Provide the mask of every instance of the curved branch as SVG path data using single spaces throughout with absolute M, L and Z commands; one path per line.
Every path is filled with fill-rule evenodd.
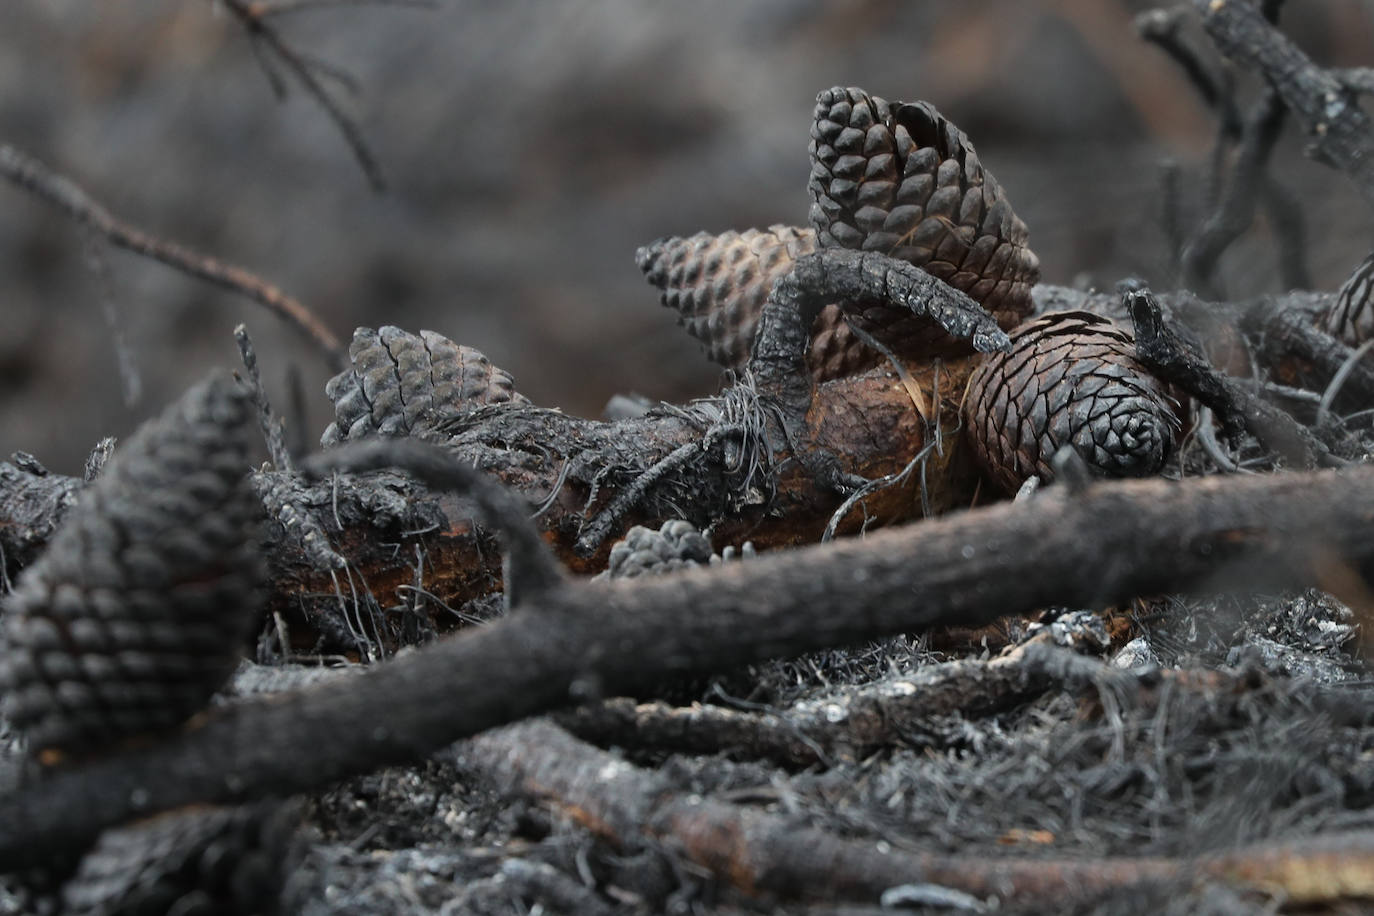
M 1192 0 L 1210 37 L 1222 53 L 1265 77 L 1304 126 L 1319 155 L 1349 175 L 1367 201 L 1374 205 L 1374 132 L 1370 120 L 1338 77 L 1314 64 L 1301 49 L 1266 20 L 1256 5 L 1242 0 Z

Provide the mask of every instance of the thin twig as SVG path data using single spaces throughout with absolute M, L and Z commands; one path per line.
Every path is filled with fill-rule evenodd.
M 1350 377 L 1356 366 L 1374 346 L 1374 338 L 1371 338 L 1352 351 L 1331 379 L 1321 397 L 1316 419 L 1317 425 L 1325 425 L 1329 418 L 1330 408 L 1341 389 Z
M 83 246 L 86 262 L 98 284 L 101 309 L 115 354 L 125 407 L 136 406 L 141 396 L 142 383 L 135 358 L 125 335 L 125 324 L 113 287 L 113 277 L 103 247 L 104 241 L 93 226 L 86 224 L 83 228 Z
M 1204 405 L 1198 411 L 1196 429 L 1198 440 L 1206 454 L 1223 470 L 1232 473 L 1252 473 L 1240 467 L 1221 445 L 1217 439 L 1214 423 L 1215 417 L 1211 408 Z
M 352 80 L 336 68 L 311 57 L 291 46 L 267 19 L 272 16 L 325 5 L 335 5 L 339 0 L 314 0 L 309 7 L 301 5 L 272 5 L 252 0 L 220 0 L 243 26 L 251 43 L 264 45 L 282 66 L 294 75 L 306 92 L 324 111 L 340 132 L 373 189 L 379 192 L 386 190 L 386 182 L 379 163 L 353 117 L 344 110 L 321 82 L 321 77 L 342 80 L 347 87 Z M 274 88 L 280 83 L 274 79 Z
M 828 522 L 821 538 L 822 543 L 833 540 L 839 524 L 854 506 L 864 498 L 881 489 L 902 484 L 911 473 L 928 459 L 938 439 L 934 438 L 927 442 L 901 471 L 869 481 L 849 495 L 834 512 Z
M 288 471 L 293 470 L 293 463 L 284 441 L 283 424 L 281 418 L 275 416 L 261 379 L 255 348 L 244 324 L 240 324 L 234 328 L 234 336 L 240 350 L 242 360 L 248 373 L 248 385 L 257 413 L 260 428 L 273 465 L 277 470 Z
M 335 335 L 302 303 L 248 270 L 193 251 L 176 243 L 160 239 L 118 218 L 71 180 L 54 172 L 37 160 L 8 144 L 0 144 L 0 177 L 52 204 L 71 218 L 101 233 L 114 244 L 140 255 L 158 260 L 184 273 L 245 296 L 263 305 L 295 326 L 321 350 L 333 371 L 340 371 L 346 364 L 346 352 Z
M 256 15 L 261 19 L 331 8 L 350 6 L 377 6 L 406 7 L 432 10 L 438 8 L 439 4 L 434 0 L 279 0 L 273 3 L 257 2 L 250 4 L 256 11 Z

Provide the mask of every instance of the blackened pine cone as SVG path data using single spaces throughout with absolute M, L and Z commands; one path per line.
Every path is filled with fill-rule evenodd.
M 707 233 L 661 239 L 637 250 L 637 263 L 651 284 L 660 289 L 663 304 L 675 310 L 688 332 L 704 343 L 710 359 L 728 368 L 741 369 L 749 362 L 760 313 L 773 284 L 791 268 L 796 259 L 816 250 L 815 231 L 774 224 L 766 230 L 731 231 L 716 235 Z M 857 339 L 835 304 L 822 309 L 813 326 L 808 363 L 817 382 L 837 378 L 880 364 L 883 357 Z M 891 312 L 882 307 L 874 312 Z
M 1094 472 L 1109 477 L 1140 477 L 1156 473 L 1172 453 L 1179 426 L 1177 403 L 1135 358 L 1132 336 L 1109 321 L 1086 312 L 1062 312 L 1043 315 L 1011 332 L 1012 351 L 989 355 L 971 376 L 963 408 L 964 421 L 976 458 L 988 477 L 1007 492 L 1013 492 L 1032 474 L 1051 480 L 1050 458 L 1064 445 L 1071 445 Z
M 326 448 L 344 440 L 373 435 L 392 437 L 422 433 L 483 405 L 529 403 L 515 388 L 510 374 L 492 364 L 479 350 L 459 345 L 432 331 L 421 331 L 418 336 L 388 325 L 379 329 L 357 328 L 349 349 L 352 366 L 327 382 L 326 393 L 335 406 L 335 421 L 326 429 L 321 441 Z
M 703 343 L 710 359 L 728 368 L 743 368 L 751 356 L 756 327 L 765 301 L 775 282 L 786 273 L 796 259 L 815 250 L 816 240 L 813 231 L 774 224 L 765 230 L 730 231 L 717 235 L 702 232 L 686 238 L 662 238 L 636 251 L 636 262 L 651 284 L 662 291 L 662 303 L 677 312 L 681 323 L 689 333 Z
M 608 568 L 600 577 L 615 579 L 661 574 L 708 563 L 712 555 L 711 543 L 690 523 L 684 520 L 669 520 L 656 530 L 636 525 L 629 530 L 623 539 L 615 543 L 610 551 Z
M 812 198 L 810 220 L 821 247 L 839 247 L 881 252 L 912 263 L 965 293 L 992 312 L 1004 329 L 1012 328 L 1032 312 L 1031 288 L 1039 277 L 1038 259 L 1027 246 L 1028 229 L 1016 215 L 996 179 L 984 169 L 968 137 L 927 102 L 887 102 L 860 89 L 837 87 L 818 94 L 812 129 L 810 190 Z
M 65 914 L 139 914 L 194 913 L 203 916 L 229 916 L 276 913 L 284 878 L 292 864 L 294 850 L 292 840 L 300 817 L 296 805 L 267 802 L 235 808 L 197 806 L 180 809 L 104 832 L 62 889 Z
M 1374 253 L 1371 253 L 1355 270 L 1342 286 L 1331 309 L 1326 315 L 1325 326 L 1327 333 L 1351 346 L 1358 346 L 1374 336 Z
M 0 617 L 0 693 L 5 717 L 27 738 L 31 754 L 50 749 L 71 752 L 98 749 L 127 737 L 174 727 L 202 708 L 233 670 L 261 608 L 265 570 L 258 543 L 260 505 L 247 485 L 252 407 L 247 390 L 223 373 L 197 385 L 121 445 L 99 478 L 83 494 L 43 554 L 21 576 Z

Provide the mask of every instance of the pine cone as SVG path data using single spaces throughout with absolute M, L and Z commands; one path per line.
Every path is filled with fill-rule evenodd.
M 908 261 L 962 290 L 989 309 L 1005 329 L 1017 325 L 1032 309 L 1030 290 L 1038 275 L 1038 260 L 1026 245 L 1027 229 L 1014 213 L 994 178 L 983 170 L 968 139 L 927 104 L 890 104 L 856 89 L 832 89 L 819 95 L 812 134 L 811 231 L 785 227 L 660 240 L 637 251 L 637 263 L 692 335 L 705 342 L 710 358 L 730 368 L 743 368 L 751 354 L 757 321 L 768 292 L 795 259 L 820 247 L 845 247 L 880 251 Z M 847 322 L 836 305 L 823 310 L 813 327 L 809 364 L 817 381 L 846 376 L 881 363 L 883 357 L 865 345 L 848 325 L 851 321 L 905 358 L 968 354 L 967 344 L 952 340 L 928 321 L 881 305 L 855 311 L 853 305 Z
M 756 326 L 765 301 L 775 282 L 790 269 L 795 259 L 816 250 L 815 235 L 812 231 L 775 224 L 766 230 L 731 231 L 716 235 L 702 232 L 687 238 L 662 238 L 636 251 L 636 262 L 650 283 L 662 291 L 662 304 L 675 310 L 688 333 L 704 343 L 710 359 L 729 368 L 743 368 L 751 356 Z
M 1327 333 L 1353 347 L 1358 346 L 1374 336 L 1374 253 L 1371 253 L 1355 270 L 1342 286 L 1331 309 L 1325 317 L 1325 329 Z
M 989 355 L 971 376 L 962 414 L 976 458 L 987 475 L 1006 492 L 1013 492 L 1031 475 L 1052 479 L 1050 459 L 1062 445 L 1072 445 L 1090 468 L 1103 476 L 1136 477 L 1157 473 L 1171 453 L 1180 427 L 1176 402 L 1134 357 L 1133 337 L 1109 321 L 1086 312 L 1049 313 L 1021 326 L 1011 334 L 1012 351 Z
M 810 191 L 813 199 L 809 217 L 820 245 L 884 252 L 920 267 L 965 293 L 991 311 L 1005 330 L 1015 326 L 1033 311 L 1030 290 L 1038 277 L 1038 260 L 1026 245 L 1028 233 L 993 176 L 984 169 L 969 139 L 927 102 L 891 103 L 860 90 L 836 87 L 818 95 L 812 130 Z
M 6 718 L 27 738 L 31 754 L 50 749 L 71 752 L 94 750 L 129 736 L 174 727 L 199 710 L 235 668 L 242 647 L 259 615 L 265 571 L 257 540 L 260 507 L 247 484 L 252 407 L 247 390 L 224 373 L 199 384 L 123 443 L 99 478 L 82 495 L 42 556 L 23 573 L 0 618 L 0 693 Z
M 62 889 L 65 914 L 139 914 L 194 913 L 209 916 L 276 913 L 282 884 L 293 859 L 292 838 L 299 820 L 297 806 L 267 802 L 236 808 L 198 806 L 180 809 L 104 832 Z
M 661 574 L 708 563 L 713 555 L 710 543 L 692 524 L 684 520 L 669 520 L 656 530 L 637 525 L 631 528 L 623 539 L 615 543 L 610 552 L 608 569 L 598 577 L 616 579 Z
M 330 380 L 325 392 L 334 404 L 336 418 L 322 435 L 322 445 L 328 447 L 350 438 L 374 435 L 390 437 L 410 435 L 434 429 L 447 420 L 459 418 L 477 406 L 508 403 L 523 404 L 529 401 L 515 391 L 512 377 L 475 349 L 458 345 L 431 330 L 415 335 L 389 325 L 377 330 L 357 328 L 350 346 L 351 367 Z
M 796 259 L 816 250 L 815 231 L 776 225 L 763 230 L 664 238 L 639 249 L 635 260 L 651 284 L 661 290 L 661 302 L 679 313 L 679 320 L 691 335 L 704 343 L 708 357 L 727 368 L 743 369 L 751 356 L 757 323 L 765 301 L 775 282 L 789 270 Z M 817 382 L 842 377 L 876 365 L 884 358 L 861 342 L 847 325 L 838 306 L 823 308 L 813 327 L 808 363 Z

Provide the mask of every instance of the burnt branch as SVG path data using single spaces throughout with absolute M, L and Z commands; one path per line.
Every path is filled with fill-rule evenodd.
M 345 5 L 362 5 L 358 0 L 319 0 L 273 3 L 256 0 L 222 0 L 224 6 L 244 28 L 255 54 L 279 98 L 285 94 L 285 83 L 276 69 L 279 65 L 294 76 L 308 96 L 324 111 L 340 133 L 373 189 L 379 192 L 386 190 L 386 182 L 379 163 L 356 121 L 338 102 L 323 83 L 324 78 L 333 80 L 351 91 L 356 91 L 356 81 L 332 65 L 314 58 L 288 42 L 270 20 L 282 15 Z M 412 0 L 369 0 L 370 4 L 390 6 L 433 8 L 434 4 Z
M 438 446 L 408 439 L 347 443 L 308 460 L 305 465 L 306 472 L 314 474 L 334 470 L 354 472 L 398 467 L 436 490 L 458 490 L 473 500 L 486 524 L 502 533 L 506 549 L 506 600 L 513 607 L 526 600 L 536 600 L 565 583 L 566 579 L 556 559 L 529 518 L 529 508 L 508 489 Z
M 736 665 L 899 632 L 918 632 L 945 624 L 975 625 L 1048 605 L 1097 606 L 1162 592 L 1212 593 L 1335 581 L 1338 587 L 1374 573 L 1374 547 L 1367 507 L 1374 496 L 1374 467 L 1337 472 L 1095 484 L 1073 494 L 1047 492 L 1024 504 L 1005 504 L 847 541 L 761 556 L 750 562 L 633 581 L 572 583 L 546 593 L 520 613 L 376 667 L 364 674 L 274 699 L 207 713 L 173 738 L 52 771 L 0 804 L 0 871 L 25 868 L 62 849 L 83 845 L 108 824 L 193 802 L 233 802 L 318 788 L 350 774 L 416 759 L 460 738 L 597 694 L 622 694 L 672 676 L 726 670 Z
M 602 744 L 696 753 L 734 752 L 747 759 L 767 759 L 788 767 L 830 766 L 839 760 L 858 761 L 882 748 L 912 744 L 906 736 L 921 732 L 920 724 L 936 717 L 953 714 L 969 717 L 990 714 L 1036 697 L 1052 684 L 1043 671 L 1044 647 L 1033 642 L 992 660 L 963 660 L 929 666 L 907 675 L 886 677 L 857 687 L 806 700 L 776 712 L 744 711 L 706 705 L 678 708 L 659 701 L 638 704 L 624 698 L 558 715 L 557 723 L 582 739 Z
M 1280 96 L 1306 130 L 1317 157 L 1348 174 L 1365 200 L 1374 205 L 1374 129 L 1352 94 L 1335 75 L 1319 67 L 1267 20 L 1259 8 L 1242 0 L 1193 0 L 1206 30 L 1221 53 L 1245 67 L 1259 72 Z
M 302 332 L 322 353 L 330 366 L 337 371 L 345 364 L 346 354 L 339 340 L 304 304 L 246 269 L 191 250 L 174 242 L 161 239 L 117 217 L 73 182 L 8 144 L 0 144 L 0 177 L 54 206 L 73 220 L 101 234 L 113 244 L 142 256 L 157 260 L 183 273 L 244 296 L 266 307 Z
M 1066 900 L 1148 881 L 1208 878 L 1258 890 L 1283 892 L 1289 902 L 1313 903 L 1371 891 L 1369 880 L 1348 881 L 1346 875 L 1364 874 L 1374 861 L 1374 834 L 1363 831 L 1252 845 L 1198 858 L 1139 857 L 1054 859 L 941 854 L 909 849 L 896 850 L 801 824 L 794 819 L 677 790 L 668 779 L 582 742 L 548 722 L 534 721 L 491 732 L 458 747 L 455 752 L 484 770 L 507 793 L 542 800 L 622 850 L 667 847 L 746 894 L 784 900 L 879 902 L 890 889 L 913 884 L 933 885 L 984 898 L 1016 901 L 1017 905 L 1056 908 Z
M 1147 10 L 1136 17 L 1134 24 L 1139 35 L 1165 52 L 1183 72 L 1203 102 L 1217 114 L 1221 136 L 1227 139 L 1239 138 L 1242 128 L 1242 120 L 1228 81 L 1204 62 L 1197 48 L 1183 37 L 1181 29 L 1187 14 L 1185 6 Z
M 1250 432 L 1267 448 L 1283 456 L 1289 463 L 1304 467 L 1317 465 L 1336 466 L 1342 464 L 1318 438 L 1284 411 L 1250 393 L 1243 385 L 1214 369 L 1198 347 L 1186 341 L 1165 319 L 1157 301 L 1148 290 L 1136 290 L 1125 293 L 1125 301 L 1135 327 L 1136 348 L 1140 359 L 1162 379 L 1179 387 L 1215 411 L 1228 435 L 1234 437 L 1242 427 Z
M 1268 163 L 1283 123 L 1284 108 L 1272 91 L 1261 97 L 1248 116 L 1242 119 L 1233 78 L 1224 61 L 1217 69 L 1205 63 L 1199 50 L 1181 35 L 1182 24 L 1190 12 L 1185 6 L 1147 11 L 1136 18 L 1137 32 L 1166 53 L 1182 69 L 1204 103 L 1215 113 L 1218 124 L 1209 173 L 1207 203 L 1212 212 L 1189 242 L 1175 241 L 1174 256 L 1181 259 L 1184 279 L 1194 290 L 1208 291 L 1219 257 L 1252 224 L 1256 205 L 1263 205 L 1276 237 L 1279 276 L 1286 289 L 1307 288 L 1311 285 L 1306 263 L 1306 231 L 1302 212 L 1293 195 L 1268 170 Z M 1227 176 L 1226 164 L 1232 145 L 1240 147 Z M 1178 191 L 1165 186 L 1166 201 Z M 1169 236 L 1172 241 L 1180 237 L 1176 231 Z
M 1243 125 L 1240 136 L 1240 149 L 1221 198 L 1215 210 L 1183 250 L 1183 268 L 1186 285 L 1204 295 L 1214 295 L 1211 279 L 1221 254 L 1251 226 L 1262 189 L 1267 184 L 1266 169 L 1284 120 L 1285 109 L 1272 91 L 1265 94 Z
M 1011 343 L 992 315 L 966 295 L 915 266 L 878 253 L 831 248 L 804 255 L 778 281 L 764 304 L 749 366 L 760 387 L 796 415 L 804 414 L 810 405 L 810 374 L 806 362 L 812 324 L 823 308 L 834 302 L 843 302 L 847 311 L 876 300 L 896 310 L 907 310 L 956 339 L 966 341 L 978 352 L 1005 351 Z

